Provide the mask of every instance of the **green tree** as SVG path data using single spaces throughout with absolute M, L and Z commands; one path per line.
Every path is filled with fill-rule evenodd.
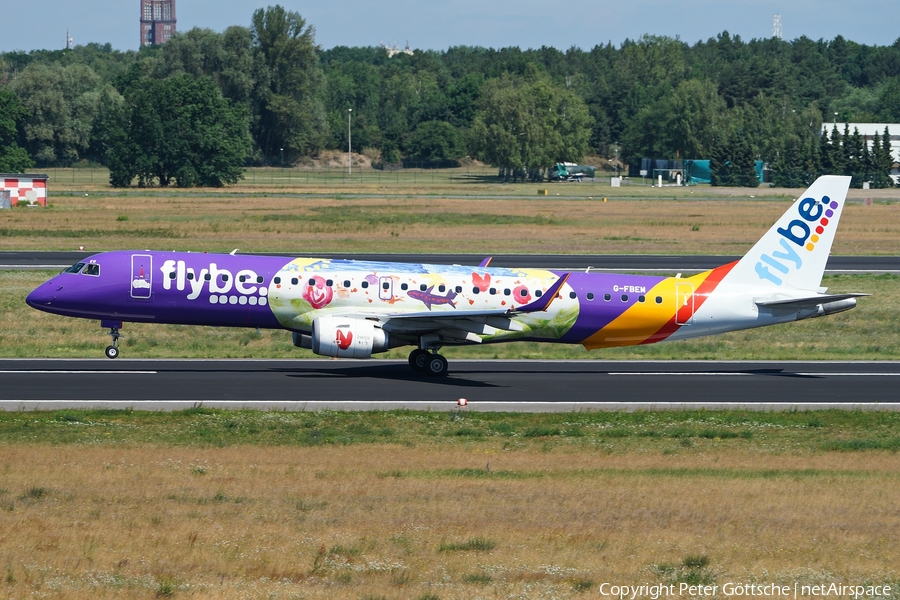
M 324 77 L 318 61 L 314 27 L 308 26 L 300 14 L 276 5 L 253 12 L 250 29 L 255 48 L 261 55 L 265 70 L 265 84 L 258 95 L 253 126 L 254 138 L 265 156 L 275 156 L 283 148 L 288 156 L 306 155 L 317 151 L 324 146 L 327 136 L 327 125 L 323 100 L 324 92 Z
M 40 161 L 57 161 L 76 162 L 90 145 L 90 135 L 97 110 L 97 101 L 103 86 L 98 76 L 89 67 L 82 65 L 63 66 L 57 63 L 45 64 L 34 62 L 27 67 L 11 81 L 9 87 L 19 98 L 30 112 L 24 123 L 25 144 L 30 154 Z
M 524 77 L 507 75 L 485 82 L 471 130 L 471 142 L 475 155 L 492 165 L 507 169 L 537 169 L 548 167 L 558 161 L 581 161 L 586 151 L 591 128 L 590 115 L 584 102 L 570 90 L 554 86 L 548 77 L 532 66 Z
M 455 160 L 465 155 L 465 145 L 458 129 L 448 122 L 442 121 L 430 121 L 419 124 L 408 143 L 408 157 L 418 160 L 432 161 Z
M 755 168 L 756 159 L 751 146 L 746 136 L 740 130 L 735 132 L 727 132 L 717 138 L 713 146 L 710 165 L 711 173 L 711 182 L 714 186 L 758 187 L 759 181 Z
M 891 153 L 891 147 L 889 129 L 885 127 L 884 136 L 879 136 L 877 132 L 873 139 L 870 155 L 871 172 L 870 173 L 872 188 L 883 188 L 892 187 L 894 184 L 890 174 L 893 164 L 893 159 Z
M 886 80 L 880 87 L 878 94 L 878 102 L 880 106 L 879 117 L 886 122 L 896 122 L 900 121 L 900 76 Z
M 681 82 L 671 93 L 665 95 L 649 106 L 641 109 L 628 125 L 623 140 L 625 160 L 634 161 L 644 157 L 675 158 L 676 154 L 685 158 L 702 158 L 709 155 L 712 143 L 724 121 L 725 103 L 718 95 L 715 84 L 708 80 L 691 79 Z
M 777 187 L 797 188 L 805 186 L 805 177 L 802 154 L 800 144 L 797 138 L 790 138 L 781 152 L 772 164 L 772 184 Z
M 851 187 L 858 188 L 862 188 L 863 182 L 868 179 L 866 165 L 868 158 L 864 141 L 857 128 L 854 128 L 854 132 L 845 139 L 846 157 L 845 174 L 851 176 Z
M 26 150 L 17 144 L 18 131 L 19 125 L 28 114 L 27 110 L 13 93 L 0 87 L 0 172 L 9 173 L 24 172 L 32 168 L 34 164 Z
M 246 115 L 242 107 L 232 107 L 209 78 L 180 75 L 163 80 L 148 79 L 140 86 L 131 87 L 127 96 L 126 125 L 121 135 L 114 134 L 109 163 L 111 184 L 118 187 L 130 185 L 136 176 L 140 187 L 156 183 L 164 187 L 174 182 L 179 187 L 202 186 L 218 187 L 238 181 L 242 176 L 242 165 L 250 149 Z

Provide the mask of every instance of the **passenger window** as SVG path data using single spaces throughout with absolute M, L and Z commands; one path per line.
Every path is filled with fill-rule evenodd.
M 608 302 L 609 301 L 611 300 L 611 295 L 609 294 L 605 294 L 604 296 L 604 300 Z
M 382 289 L 385 290 L 389 290 L 390 288 L 390 283 L 386 281 L 382 283 Z
M 292 278 L 291 280 L 291 284 L 294 285 L 298 285 L 299 281 L 298 278 Z
M 570 299 L 575 299 L 577 296 L 576 292 L 572 291 L 569 295 Z
M 326 286 L 330 287 L 333 286 L 334 283 L 332 279 L 328 279 L 327 281 L 326 279 Z
M 70 267 L 66 269 L 65 269 L 64 273 L 77 273 L 84 267 L 85 263 L 81 262 L 79 262 Z
M 594 299 L 594 295 L 592 292 L 588 292 L 586 296 L 589 301 L 591 301 Z
M 229 277 L 227 274 L 223 274 L 222 276 L 222 280 L 223 282 L 228 281 Z
M 279 277 L 275 277 L 273 281 L 274 281 L 275 284 L 280 284 L 281 282 L 281 278 Z
M 100 268 L 99 264 L 92 263 L 85 266 L 81 274 L 92 276 L 99 276 L 100 272 Z M 174 272 L 170 275 L 174 278 Z
M 364 289 L 368 288 L 369 284 L 367 281 L 363 280 L 361 283 L 361 287 Z
M 473 289 L 472 293 L 477 295 L 478 293 L 479 295 L 480 291 L 478 287 L 473 287 Z
M 462 286 L 456 286 L 455 290 L 457 294 L 458 293 L 462 293 Z
M 401 285 L 401 290 L 405 290 L 404 291 L 408 290 L 408 284 L 404 283 L 403 283 Z
M 350 280 L 346 280 L 342 283 L 345 288 L 349 288 L 351 285 L 351 284 Z
M 507 289 L 504 289 L 504 294 L 505 296 L 509 296 L 511 295 L 511 291 L 509 288 L 505 288 Z
M 661 296 L 657 296 L 655 299 L 655 300 L 657 304 L 661 304 L 662 302 L 662 298 Z
M 246 276 L 244 275 L 240 275 L 238 278 L 239 282 L 244 283 L 246 280 Z
M 645 301 L 645 296 L 641 295 L 642 296 L 639 296 L 638 300 L 640 303 L 644 303 Z
M 308 281 L 308 285 L 313 286 L 317 285 L 316 284 L 316 282 L 314 278 L 310 278 Z
M 173 271 L 169 273 L 169 279 L 170 279 L 174 280 L 176 277 L 176 272 Z M 85 274 L 88 274 L 88 269 L 85 269 Z
M 624 293 L 621 297 L 621 301 L 623 302 L 627 302 L 628 300 L 628 295 L 624 295 Z
M 204 279 L 205 281 L 209 281 L 211 280 L 211 276 L 209 273 L 205 273 L 207 274 L 204 274 Z
M 194 273 L 192 272 L 188 272 L 187 275 L 187 279 L 192 281 L 193 279 L 194 281 Z
M 442 283 L 439 287 L 439 292 L 445 292 L 446 288 L 447 287 L 443 284 Z
M 528 294 L 528 293 L 527 289 L 522 289 L 521 291 L 520 289 L 520 294 L 522 297 L 526 297 Z
M 535 296 L 538 298 L 539 298 L 543 295 L 543 291 L 542 290 L 538 290 L 535 292 Z
M 490 288 L 489 292 L 491 295 L 495 295 L 497 292 L 496 288 Z
M 427 289 L 427 288 L 426 284 L 421 284 L 420 287 L 420 291 L 426 291 Z
M 264 280 L 262 276 L 258 276 L 257 278 L 257 282 L 258 284 L 262 284 Z

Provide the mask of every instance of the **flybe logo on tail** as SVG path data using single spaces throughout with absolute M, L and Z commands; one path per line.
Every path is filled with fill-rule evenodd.
M 760 279 L 769 281 L 780 286 L 783 282 L 782 277 L 803 266 L 802 250 L 812 253 L 839 205 L 837 201 L 833 201 L 827 196 L 823 196 L 821 203 L 813 198 L 805 198 L 798 203 L 797 211 L 800 218 L 795 218 L 785 227 L 777 228 L 779 247 L 768 254 L 763 253 L 755 266 L 755 270 Z

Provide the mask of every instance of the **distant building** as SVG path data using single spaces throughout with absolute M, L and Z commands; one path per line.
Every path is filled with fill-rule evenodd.
M 414 51 L 410 48 L 408 40 L 405 49 L 400 49 L 395 42 L 390 46 L 388 46 L 383 43 L 379 44 L 381 48 L 385 49 L 388 54 L 389 59 L 398 54 L 414 55 Z
M 166 43 L 176 30 L 176 21 L 175 0 L 141 0 L 140 41 L 140 46 Z
M 8 197 L 12 206 L 16 206 L 21 201 L 34 205 L 46 206 L 47 198 L 47 187 L 48 175 L 44 174 L 0 174 L 0 191 L 8 193 Z

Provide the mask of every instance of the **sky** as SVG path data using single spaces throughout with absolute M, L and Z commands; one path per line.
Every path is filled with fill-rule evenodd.
M 316 41 L 324 48 L 343 46 L 409 45 L 415 49 L 443 50 L 455 46 L 540 48 L 547 45 L 562 50 L 575 46 L 586 49 L 609 42 L 618 47 L 625 39 L 636 39 L 646 34 L 676 37 L 690 44 L 713 37 L 725 30 L 746 40 L 771 37 L 774 13 L 782 14 L 783 38 L 788 41 L 803 36 L 829 40 L 838 35 L 866 45 L 891 45 L 898 37 L 896 0 L 779 0 L 680 0 L 676 2 L 637 0 L 616 3 L 576 0 L 561 2 L 530 0 L 321 0 L 268 0 L 256 3 L 243 0 L 176 0 L 177 29 L 183 32 L 196 26 L 221 31 L 231 25 L 248 26 L 253 10 L 276 3 L 300 13 L 316 30 Z M 64 48 L 67 28 L 76 45 L 108 42 L 117 50 L 138 49 L 140 0 L 0 0 L 0 51 Z

